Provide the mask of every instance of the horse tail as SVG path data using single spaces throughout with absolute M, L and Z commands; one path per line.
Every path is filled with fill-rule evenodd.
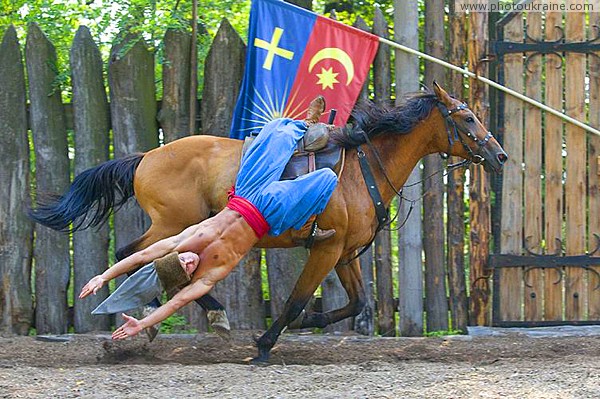
M 29 210 L 28 215 L 35 221 L 52 229 L 65 232 L 71 232 L 101 225 L 107 221 L 112 210 L 116 211 L 128 201 L 134 194 L 133 184 L 135 172 L 144 155 L 143 153 L 135 153 L 122 158 L 111 160 L 92 168 L 88 169 L 76 176 L 67 193 L 63 195 L 46 194 L 38 195 L 36 208 Z

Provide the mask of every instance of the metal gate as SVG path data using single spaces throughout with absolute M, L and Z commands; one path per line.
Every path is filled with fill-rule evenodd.
M 497 99 L 498 127 L 505 148 L 510 157 L 497 192 L 496 200 L 500 211 L 497 246 L 494 255 L 490 256 L 489 266 L 493 271 L 494 292 L 492 324 L 499 326 L 522 326 L 572 324 L 600 324 L 600 198 L 598 190 L 600 175 L 600 138 L 509 96 L 500 94 Z M 593 0 L 595 13 L 563 12 L 510 13 L 496 23 L 496 38 L 492 50 L 497 60 L 497 79 L 503 84 L 595 127 L 600 127 L 600 0 Z

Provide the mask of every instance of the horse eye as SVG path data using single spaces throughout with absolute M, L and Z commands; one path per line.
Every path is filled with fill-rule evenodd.
M 465 119 L 467 121 L 465 122 L 472 123 L 474 122 L 474 118 L 470 116 Z

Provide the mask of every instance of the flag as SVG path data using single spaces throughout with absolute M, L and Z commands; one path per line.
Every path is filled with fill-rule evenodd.
M 378 37 L 311 12 L 280 0 L 254 0 L 251 7 L 245 73 L 234 113 L 230 137 L 243 138 L 276 118 L 285 117 L 304 120 L 310 101 L 318 95 L 323 95 L 327 104 L 327 112 L 334 107 L 338 111 L 335 121 L 336 126 L 345 124 L 367 77 L 369 69 L 378 47 Z M 322 116 L 322 121 L 327 121 L 327 113 Z

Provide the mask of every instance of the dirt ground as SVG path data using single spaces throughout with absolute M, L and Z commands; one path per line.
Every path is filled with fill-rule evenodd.
M 80 335 L 64 337 L 57 341 L 45 341 L 31 337 L 0 338 L 0 398 L 291 398 L 587 398 L 600 398 L 600 336 L 556 337 L 529 337 L 516 333 L 498 337 L 386 338 L 284 334 L 272 353 L 271 364 L 263 367 L 248 364 L 248 358 L 256 354 L 251 332 L 237 332 L 228 343 L 212 334 L 160 336 L 151 344 L 143 336 L 129 341 L 112 342 L 107 335 Z

